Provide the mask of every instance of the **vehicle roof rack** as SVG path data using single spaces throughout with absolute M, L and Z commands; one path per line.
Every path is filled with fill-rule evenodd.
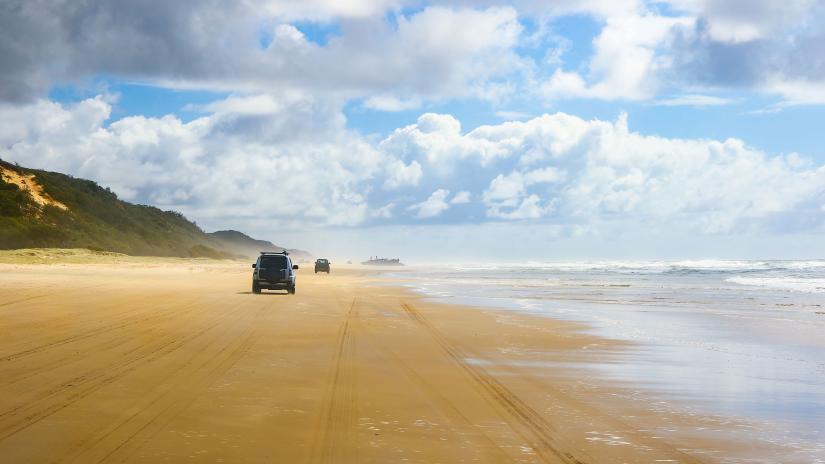
M 263 255 L 289 255 L 289 252 L 286 250 L 284 250 L 280 252 L 265 251 L 261 251 L 260 254 Z

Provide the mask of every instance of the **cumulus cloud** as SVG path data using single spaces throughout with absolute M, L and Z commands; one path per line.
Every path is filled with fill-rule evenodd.
M 450 115 L 428 113 L 419 117 L 416 123 L 395 130 L 378 145 L 381 151 L 403 159 L 418 160 L 430 170 L 446 174 L 451 173 L 450 167 L 462 161 L 469 161 L 485 167 L 518 154 L 521 163 L 530 164 L 542 159 L 558 156 L 576 143 L 587 129 L 587 123 L 576 117 L 560 113 L 552 116 L 544 115 L 522 122 L 507 122 L 497 125 L 482 125 L 465 134 L 461 133 L 461 123 Z
M 471 196 L 470 192 L 466 191 L 458 191 L 450 201 L 450 204 L 465 204 L 471 202 Z
M 677 8 L 698 18 L 705 24 L 704 28 L 709 37 L 714 41 L 737 43 L 758 40 L 797 24 L 805 19 L 821 2 L 817 0 L 792 0 L 780 2 L 772 0 L 671 0 L 666 2 Z
M 552 211 L 556 198 L 552 197 L 543 202 L 539 196 L 533 193 L 528 193 L 528 188 L 537 184 L 557 182 L 565 176 L 555 167 L 546 167 L 526 172 L 513 172 L 507 175 L 499 175 L 491 181 L 489 187 L 483 192 L 483 200 L 487 207 L 487 216 L 494 218 L 513 219 L 538 219 Z
M 176 88 L 214 89 L 231 92 L 266 93 L 274 88 L 300 90 L 342 101 L 357 100 L 368 110 L 401 111 L 458 98 L 483 99 L 503 107 L 515 100 L 543 95 L 549 101 L 567 98 L 592 98 L 608 100 L 653 100 L 663 94 L 695 94 L 725 87 L 781 96 L 788 104 L 823 104 L 825 59 L 822 55 L 824 0 L 666 0 L 662 2 L 597 0 L 540 2 L 532 0 L 515 0 L 503 8 L 497 1 L 443 0 L 421 8 L 419 2 L 409 0 L 288 2 L 279 0 L 248 1 L 208 0 L 191 4 L 153 0 L 58 2 L 43 0 L 9 0 L 0 4 L 0 101 L 29 102 L 45 96 L 54 85 L 81 84 L 97 75 Z M 581 67 L 565 63 L 564 51 L 570 39 L 552 33 L 554 20 L 571 15 L 589 15 L 602 26 L 593 43 L 593 53 Z M 322 40 L 300 30 L 307 22 L 330 31 Z M 535 22 L 538 31 L 525 31 Z
M 111 103 L 102 96 L 67 105 L 41 100 L 24 106 L 0 104 L 0 158 L 28 166 L 59 171 L 99 181 L 126 199 L 179 210 L 209 227 L 261 227 L 356 226 L 375 221 L 404 221 L 395 210 L 448 223 L 519 220 L 554 224 L 574 230 L 600 231 L 607 227 L 652 231 L 667 226 L 694 233 L 725 234 L 747 231 L 821 231 L 825 220 L 825 168 L 798 154 L 769 155 L 738 140 L 675 139 L 641 134 L 630 130 L 625 114 L 614 121 L 586 120 L 562 113 L 477 128 L 465 133 L 452 115 L 427 114 L 378 142 L 349 131 L 338 108 L 307 95 L 232 96 L 201 108 L 206 114 L 187 123 L 172 115 L 155 118 L 132 116 L 111 121 Z M 442 168 L 452 162 L 460 166 L 460 176 Z
M 825 2 L 821 0 L 794 0 L 784 3 L 767 0 L 746 1 L 730 0 L 670 0 L 663 3 L 671 10 L 665 16 L 649 5 L 638 4 L 633 8 L 624 8 L 604 16 L 604 25 L 593 41 L 594 52 L 581 69 L 565 69 L 563 60 L 543 81 L 539 90 L 550 101 L 574 98 L 610 100 L 653 100 L 664 92 L 680 91 L 692 97 L 696 91 L 727 88 L 779 96 L 784 100 L 779 106 L 807 104 L 823 104 L 825 59 L 820 51 L 824 37 Z M 696 98 L 677 98 L 668 99 L 673 105 L 707 106 L 721 101 L 704 99 L 699 105 L 693 105 Z
M 430 218 L 438 216 L 450 208 L 450 204 L 446 200 L 450 193 L 450 191 L 445 189 L 438 189 L 431 194 L 425 201 L 411 205 L 408 210 L 413 211 L 417 211 L 416 216 L 418 218 Z
M 239 2 L 212 0 L 187 5 L 159 0 L 112 2 L 96 0 L 81 3 L 13 0 L 0 4 L 0 100 L 23 102 L 44 96 L 51 86 L 81 82 L 89 77 L 105 75 L 170 87 L 218 89 L 236 92 L 269 92 L 273 88 L 309 91 L 335 98 L 364 98 L 369 108 L 394 111 L 415 107 L 422 98 L 483 97 L 498 98 L 502 95 L 488 92 L 519 73 L 527 62 L 514 51 L 522 31 L 516 11 L 508 7 L 490 7 L 483 10 L 434 6 L 406 15 L 394 10 L 399 2 L 285 2 L 275 1 Z M 340 31 L 322 45 L 309 39 L 290 21 L 307 20 L 322 21 L 337 20 Z M 271 35 L 271 42 L 262 44 L 261 35 Z
M 224 225 L 261 218 L 281 224 L 352 225 L 362 223 L 368 216 L 367 196 L 372 179 L 386 177 L 385 168 L 392 163 L 366 141 L 346 131 L 338 112 L 307 97 L 286 109 L 271 96 L 249 98 L 249 105 L 239 105 L 250 111 L 236 111 L 238 99 L 233 97 L 210 106 L 214 112 L 190 122 L 184 122 L 173 116 L 154 118 L 135 116 L 117 120 L 106 126 L 112 107 L 100 97 L 65 106 L 41 100 L 25 107 L 0 106 L 0 157 L 29 166 L 64 172 L 94 180 L 111 187 L 125 199 L 178 210 L 207 223 Z
M 464 134 L 449 116 L 429 115 L 418 123 L 396 131 L 378 146 L 390 156 L 402 155 L 421 161 L 427 175 L 439 178 L 438 166 L 450 158 L 463 160 L 462 173 L 472 169 L 472 178 L 489 178 L 481 196 L 489 217 L 499 219 L 544 219 L 593 228 L 606 222 L 623 223 L 631 227 L 655 228 L 667 224 L 675 224 L 698 233 L 727 233 L 748 229 L 780 229 L 788 227 L 788 216 L 807 216 L 807 227 L 821 227 L 824 219 L 819 209 L 825 201 L 825 168 L 795 154 L 771 156 L 736 139 L 723 140 L 677 139 L 643 135 L 629 130 L 626 114 L 614 122 L 590 121 L 561 113 L 519 122 L 510 122 L 492 126 L 482 126 Z M 516 170 L 501 172 L 514 165 Z
M 396 205 L 395 203 L 390 203 L 388 204 L 373 210 L 370 214 L 371 217 L 376 218 L 384 219 L 388 219 L 393 217 L 393 211 Z
M 459 161 L 470 158 L 479 159 L 482 165 L 488 164 L 496 158 L 507 155 L 508 140 L 497 140 L 493 137 L 486 136 L 485 132 L 493 129 L 486 125 L 465 135 L 461 135 L 461 124 L 454 116 L 443 114 L 425 113 L 419 117 L 416 123 L 395 130 L 379 144 L 379 148 L 383 151 L 407 159 L 418 159 L 433 169 L 447 173 Z
M 594 40 L 595 53 L 589 61 L 587 80 L 576 72 L 566 72 L 558 68 L 547 82 L 543 84 L 542 90 L 547 97 L 552 99 L 582 97 L 610 100 L 622 99 L 633 100 L 650 99 L 657 94 L 662 84 L 659 79 L 662 71 L 669 68 L 670 61 L 666 54 L 658 52 L 673 40 L 677 32 L 689 30 L 693 22 L 692 18 L 667 17 L 651 14 L 610 17 L 601 32 Z
M 388 178 L 384 183 L 383 188 L 391 190 L 406 186 L 414 186 L 418 184 L 422 176 L 422 169 L 418 161 L 413 161 L 406 165 L 402 160 L 394 159 L 387 164 Z

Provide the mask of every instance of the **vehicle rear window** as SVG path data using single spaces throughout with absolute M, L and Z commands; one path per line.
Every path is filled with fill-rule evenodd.
M 261 258 L 260 263 L 260 267 L 268 269 L 278 269 L 282 270 L 288 268 L 287 258 L 284 256 L 266 256 Z

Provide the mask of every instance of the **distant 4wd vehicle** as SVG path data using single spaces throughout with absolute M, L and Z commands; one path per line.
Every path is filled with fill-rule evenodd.
M 330 264 L 329 260 L 320 258 L 315 261 L 315 273 L 322 272 L 330 273 Z
M 295 294 L 296 290 L 296 278 L 294 270 L 298 270 L 299 266 L 293 264 L 287 252 L 274 253 L 272 252 L 261 252 L 256 262 L 252 266 L 253 269 L 252 288 L 253 293 L 261 293 L 261 289 L 276 290 L 286 290 L 290 294 Z

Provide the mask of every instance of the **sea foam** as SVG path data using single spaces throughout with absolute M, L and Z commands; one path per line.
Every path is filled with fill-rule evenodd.
M 771 289 L 810 293 L 825 293 L 825 279 L 819 278 L 778 277 L 758 277 L 734 276 L 726 279 L 727 282 L 750 286 L 756 286 Z

